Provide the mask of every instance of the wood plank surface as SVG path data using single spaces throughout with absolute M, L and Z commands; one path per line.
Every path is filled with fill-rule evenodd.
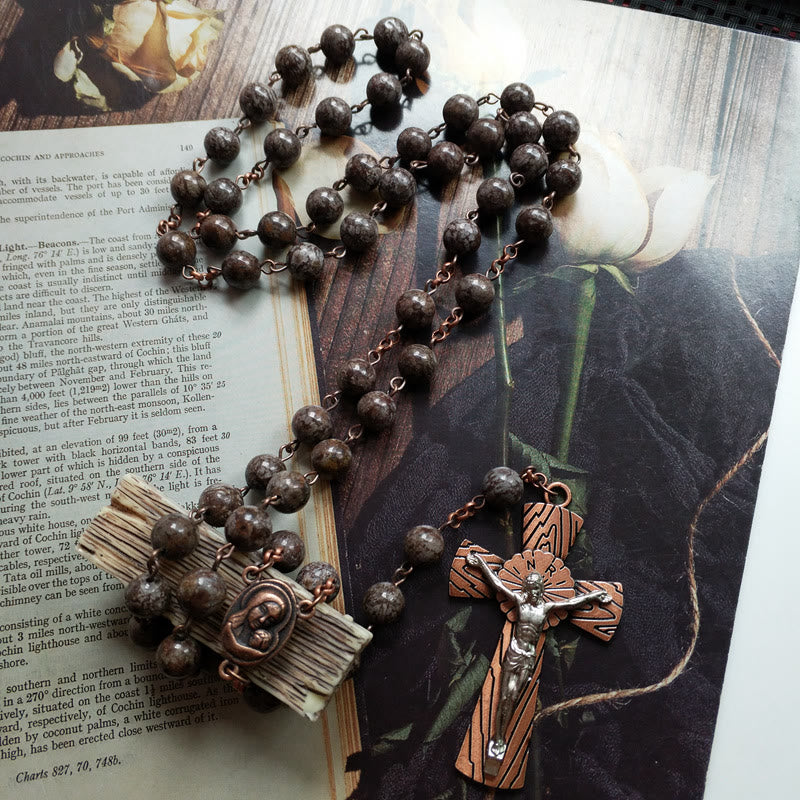
M 332 695 L 349 676 L 363 650 L 372 638 L 371 633 L 328 605 L 320 604 L 310 620 L 299 621 L 285 646 L 269 660 L 247 670 L 248 677 L 256 684 L 267 690 L 295 711 L 313 720 L 317 719 Z M 122 478 L 112 494 L 110 502 L 91 522 L 77 544 L 78 551 L 96 565 L 126 584 L 146 570 L 146 562 L 151 551 L 150 532 L 155 521 L 167 513 L 186 511 L 143 480 L 131 474 Z M 218 570 L 229 588 L 223 610 L 192 623 L 192 635 L 215 652 L 225 657 L 218 634 L 225 611 L 244 587 L 241 577 L 242 568 L 254 562 L 244 554 L 237 552 L 230 558 L 222 562 Z M 213 564 L 215 551 L 223 542 L 210 526 L 201 523 L 198 530 L 200 540 L 197 549 L 179 562 L 162 559 L 161 573 L 173 590 L 186 572 Z M 277 570 L 270 569 L 264 574 L 287 584 L 299 600 L 313 598 L 306 589 Z M 187 616 L 173 597 L 166 615 L 174 625 L 183 622 Z

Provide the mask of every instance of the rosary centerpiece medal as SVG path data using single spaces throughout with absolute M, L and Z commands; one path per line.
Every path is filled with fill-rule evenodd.
M 222 646 L 232 662 L 240 666 L 253 666 L 272 656 L 282 648 L 294 631 L 298 613 L 296 597 L 284 581 L 267 578 L 255 580 L 244 588 L 235 599 L 224 617 L 220 634 Z M 244 570 L 246 580 L 246 572 L 252 568 L 248 567 Z
M 566 491 L 566 499 L 561 505 L 545 502 L 524 504 L 521 552 L 506 560 L 467 540 L 462 542 L 453 560 L 450 573 L 450 596 L 459 598 L 498 599 L 507 618 L 456 762 L 457 769 L 468 778 L 498 789 L 517 789 L 524 786 L 546 631 L 564 620 L 605 641 L 614 635 L 622 613 L 623 593 L 621 584 L 595 580 L 575 580 L 564 562 L 583 524 L 583 519 L 567 508 L 571 497 L 568 487 L 558 483 L 540 484 L 550 499 L 556 490 Z M 532 482 L 545 479 L 542 474 L 526 476 Z

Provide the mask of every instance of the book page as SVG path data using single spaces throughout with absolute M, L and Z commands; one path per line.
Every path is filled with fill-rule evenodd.
M 272 797 L 344 797 L 342 741 L 335 702 L 316 726 L 285 709 L 266 716 L 250 711 L 214 672 L 183 681 L 168 680 L 156 669 L 152 653 L 136 648 L 127 637 L 128 612 L 122 601 L 122 585 L 76 555 L 74 544 L 89 519 L 104 505 L 119 475 L 130 471 L 141 475 L 189 506 L 207 484 L 220 481 L 242 485 L 246 460 L 261 452 L 274 452 L 286 440 L 292 410 L 319 397 L 303 288 L 282 275 L 247 293 L 207 292 L 180 277 L 166 277 L 155 256 L 155 226 L 170 208 L 169 178 L 198 155 L 209 122 L 0 135 L 0 393 L 0 470 L 0 670 L 0 788 L 19 797 L 94 797 L 97 785 L 135 786 L 144 794 L 161 790 L 164 775 L 178 774 L 173 795 L 183 797 L 224 785 L 235 768 L 238 794 L 252 796 L 267 783 Z M 308 560 L 337 561 L 328 489 L 316 492 L 302 513 L 285 521 L 305 537 Z M 275 204 L 268 186 L 247 190 L 241 219 L 254 220 Z M 242 173 L 261 156 L 256 137 L 244 137 L 242 154 L 226 173 Z

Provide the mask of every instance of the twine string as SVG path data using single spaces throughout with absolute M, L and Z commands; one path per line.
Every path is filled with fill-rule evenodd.
M 687 575 L 691 613 L 689 642 L 682 656 L 669 673 L 656 683 L 640 686 L 588 694 L 550 705 L 540 710 L 535 717 L 535 722 L 567 710 L 606 702 L 611 703 L 624 701 L 656 692 L 674 682 L 685 670 L 693 654 L 699 637 L 700 617 L 694 546 L 699 520 L 707 507 L 742 468 L 747 465 L 766 442 L 769 431 L 767 427 L 718 481 L 697 507 L 689 525 L 687 541 Z M 781 362 L 748 307 L 740 291 L 736 277 L 736 261 L 731 255 L 730 275 L 737 300 L 749 324 L 771 360 L 780 368 Z
M 753 329 L 755 334 L 766 350 L 772 361 L 780 368 L 781 362 L 749 309 L 740 291 L 736 276 L 736 259 L 731 255 L 730 258 L 730 272 L 734 290 L 737 300 L 746 318 Z
M 732 478 L 750 461 L 767 440 L 769 429 L 762 433 L 715 485 L 697 507 L 690 523 L 688 533 L 687 573 L 692 614 L 690 624 L 690 639 L 684 654 L 669 673 L 660 681 L 648 685 L 608 691 L 581 696 L 547 706 L 536 714 L 535 722 L 565 710 L 606 702 L 617 702 L 643 696 L 657 691 L 667 686 L 677 679 L 685 670 L 694 652 L 699 635 L 700 625 L 700 614 L 695 562 L 694 543 L 700 518 L 706 508 Z

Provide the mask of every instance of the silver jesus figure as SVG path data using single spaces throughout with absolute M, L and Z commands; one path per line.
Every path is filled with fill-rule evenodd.
M 521 591 L 513 591 L 500 580 L 495 572 L 479 554 L 470 551 L 465 560 L 470 567 L 479 568 L 491 586 L 514 602 L 518 612 L 518 619 L 514 626 L 510 644 L 502 661 L 500 695 L 493 726 L 493 735 L 488 744 L 484 771 L 490 775 L 496 775 L 506 751 L 505 735 L 507 727 L 524 689 L 531 678 L 536 663 L 536 647 L 549 614 L 557 609 L 573 609 L 595 600 L 605 603 L 610 602 L 612 598 L 607 592 L 600 590 L 576 596 L 568 600 L 553 602 L 544 600 L 544 580 L 538 572 L 531 572 L 524 579 Z

